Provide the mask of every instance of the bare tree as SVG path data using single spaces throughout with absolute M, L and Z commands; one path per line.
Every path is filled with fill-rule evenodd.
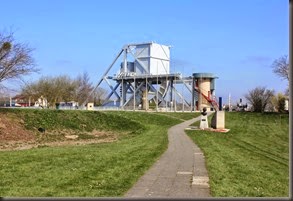
M 103 100 L 105 99 L 105 94 L 106 96 L 107 92 L 105 89 L 98 87 L 98 89 L 97 87 L 93 93 L 94 100 L 94 104 L 95 106 L 99 106 L 102 105 Z
M 283 56 L 275 60 L 272 65 L 273 71 L 273 72 L 279 76 L 283 79 L 285 79 L 289 81 L 289 67 L 288 56 L 286 55 Z
M 16 42 L 14 38 L 13 33 L 11 32 L 7 34 L 3 33 L 0 32 L 0 83 L 4 81 L 9 79 L 20 78 L 24 75 L 30 74 L 30 73 L 39 71 L 40 70 L 35 67 L 35 62 L 32 56 L 32 53 L 33 49 L 28 46 L 28 44 Z
M 81 105 L 86 101 L 89 102 L 93 102 L 95 106 L 100 106 L 102 103 L 103 99 L 104 99 L 107 92 L 106 90 L 100 87 L 94 89 L 92 82 L 90 82 L 90 78 L 87 72 L 84 72 L 84 73 L 77 76 L 76 81 L 78 85 L 77 92 L 77 96 L 76 100 L 78 100 L 80 106 Z
M 269 90 L 264 87 L 257 87 L 254 89 L 249 91 L 245 96 L 245 97 L 247 100 L 252 106 L 253 111 L 256 112 L 264 112 L 267 106 L 270 102 L 272 97 L 274 96 L 274 92 L 271 90 Z
M 93 86 L 90 80 L 89 76 L 87 72 L 85 72 L 82 74 L 77 76 L 76 81 L 77 87 L 78 87 L 76 91 L 76 99 L 79 103 L 81 105 L 86 99 L 90 94 L 93 89 Z M 93 101 L 93 97 L 92 95 L 89 99 L 92 101 Z
M 48 102 L 51 107 L 54 107 L 56 103 L 62 102 L 75 101 L 81 104 L 89 97 L 91 97 L 88 100 L 95 103 L 96 105 L 100 105 L 106 93 L 105 89 L 97 88 L 92 94 L 93 87 L 89 77 L 88 73 L 84 72 L 84 73 L 79 75 L 74 79 L 73 79 L 66 75 L 62 75 L 55 77 L 41 77 L 38 81 L 30 83 L 25 84 L 22 88 L 22 94 L 27 98 L 31 98 L 32 100 L 36 100 L 42 96 L 47 99 Z
M 78 86 L 75 80 L 66 75 L 63 75 L 53 78 L 53 84 L 55 96 L 53 94 L 53 97 L 55 97 L 54 103 L 62 101 L 68 102 L 69 101 L 73 101 L 75 98 L 75 92 Z
M 279 112 L 284 112 L 285 110 L 285 102 L 286 98 L 284 94 L 280 93 L 278 93 L 278 94 L 272 97 L 272 105 L 273 105 L 275 110 Z
M 77 86 L 76 82 L 72 79 L 69 77 L 65 75 L 60 75 L 62 76 L 54 77 L 48 77 L 50 76 L 40 78 L 38 81 L 24 85 L 22 89 L 22 93 L 25 97 L 29 98 L 29 97 L 35 100 L 42 96 L 47 99 L 48 103 L 51 107 L 54 107 L 56 103 L 63 101 L 67 102 L 72 100 L 75 98 L 74 96 Z
M 274 73 L 283 79 L 287 80 L 289 86 L 289 64 L 288 57 L 289 56 L 285 55 L 279 58 L 274 61 L 271 67 L 272 67 Z M 289 95 L 289 87 L 288 87 L 285 92 L 286 95 Z

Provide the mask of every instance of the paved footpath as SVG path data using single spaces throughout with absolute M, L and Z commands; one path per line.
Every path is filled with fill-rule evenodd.
M 125 195 L 125 197 L 156 198 L 197 198 L 210 197 L 210 191 L 208 181 L 208 174 L 205 165 L 204 157 L 201 151 L 185 133 L 184 129 L 194 122 L 200 120 L 200 117 L 192 119 L 171 127 L 168 131 L 169 144 L 167 150 L 161 157 L 138 181 Z

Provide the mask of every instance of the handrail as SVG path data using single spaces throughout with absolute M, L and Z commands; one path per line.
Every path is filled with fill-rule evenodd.
M 212 106 L 216 111 L 219 110 L 219 106 L 216 100 L 212 99 L 208 96 L 207 96 L 203 93 L 201 92 L 204 91 L 206 92 L 206 90 L 201 89 L 200 91 L 198 87 L 194 87 L 196 91 L 202 95 Z

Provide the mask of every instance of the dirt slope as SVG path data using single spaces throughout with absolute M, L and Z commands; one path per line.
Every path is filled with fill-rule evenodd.
M 36 129 L 34 131 L 26 129 L 24 125 L 24 121 L 14 116 L 10 116 L 6 114 L 1 114 L 0 119 L 0 151 L 13 150 L 18 150 L 29 149 L 38 147 L 51 146 L 60 146 L 81 145 L 93 143 L 97 143 L 110 142 L 117 140 L 115 133 L 97 131 L 95 130 L 90 133 L 83 133 L 83 138 L 75 132 L 71 130 L 58 130 L 41 132 Z

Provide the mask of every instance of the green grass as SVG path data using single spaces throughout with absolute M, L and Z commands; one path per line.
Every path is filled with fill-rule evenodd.
M 112 115 L 96 111 L 88 111 L 66 110 L 44 110 L 38 109 L 34 110 L 30 109 L 5 109 L 1 108 L 0 113 L 4 114 L 8 114 L 23 120 L 26 127 L 28 129 L 43 127 L 47 130 L 62 129 L 71 129 L 80 131 L 84 130 L 87 131 L 91 131 L 94 129 L 104 130 L 106 131 L 110 130 L 121 131 L 131 131 L 139 129 L 142 127 L 139 122 L 136 122 L 130 119 L 125 118 L 118 115 Z M 119 126 L 123 124 L 123 127 Z
M 34 109 L 36 110 L 28 109 L 8 109 L 0 108 L 0 114 L 6 114 L 12 119 L 23 122 L 26 129 L 35 131 L 36 137 L 39 142 L 51 142 L 59 140 L 64 139 L 64 129 L 69 134 L 74 134 L 79 136 L 79 139 L 89 139 L 94 138 L 86 133 L 94 131 L 93 130 L 114 132 L 116 133 L 116 137 L 120 138 L 128 136 L 136 135 L 143 132 L 146 128 L 141 122 L 126 118 L 120 115 L 100 112 L 96 111 L 88 111 L 66 110 L 48 110 Z M 46 135 L 42 135 L 37 131 L 40 127 L 46 129 Z
M 226 124 L 226 128 L 232 129 L 227 133 L 219 133 L 204 131 L 188 131 L 187 133 L 204 152 L 210 179 L 211 193 L 213 197 L 289 197 L 289 191 L 289 122 L 288 115 L 280 114 L 233 113 L 229 113 L 225 112 Z
M 36 196 L 73 197 L 104 197 L 121 196 L 155 160 L 166 147 L 166 139 L 163 135 L 154 135 L 154 130 L 150 129 L 149 131 L 137 137 L 109 144 L 96 144 L 81 146 L 46 148 L 33 149 L 24 151 L 5 152 L 0 154 L 1 166 L 1 188 L 0 192 L 1 196 L 11 196 L 32 197 Z M 158 130 L 158 134 L 163 130 Z
M 189 112 L 135 112 L 117 111 L 107 111 L 108 114 L 118 114 L 121 116 L 132 117 L 130 118 L 135 119 L 139 121 L 139 119 L 144 119 L 143 121 L 146 122 L 154 124 L 159 125 L 161 124 L 163 119 L 165 118 L 170 119 L 170 118 L 183 121 L 198 117 L 200 114 L 201 113 Z M 145 114 L 151 115 L 152 118 L 145 119 L 144 118 Z
M 79 131 L 83 130 L 78 125 L 85 124 L 89 132 L 92 129 L 107 130 L 118 133 L 127 131 L 129 133 L 117 141 L 110 143 L 57 147 L 48 147 L 44 146 L 28 150 L 16 151 L 0 151 L 0 196 L 5 197 L 118 197 L 123 195 L 155 161 L 166 149 L 168 144 L 167 129 L 171 126 L 180 123 L 182 118 L 188 118 L 193 116 L 176 118 L 155 113 L 139 112 L 102 112 L 47 110 L 5 110 L 1 109 L 0 114 L 6 113 L 13 117 L 17 116 L 24 121 L 24 123 L 28 129 L 38 128 L 40 124 L 50 130 L 58 129 L 75 129 Z M 82 136 L 86 138 L 89 136 Z
M 119 140 L 111 143 L 55 147 L 42 146 L 30 150 L 14 151 L 0 151 L 0 196 L 5 197 L 118 197 L 123 195 L 166 149 L 168 144 L 167 133 L 168 128 L 185 120 L 196 117 L 200 113 L 160 113 L 115 111 L 109 112 L 75 111 L 49 110 L 22 110 L 0 109 L 0 115 L 5 113 L 11 117 L 21 119 L 27 129 L 35 129 L 39 127 L 44 127 L 48 130 L 69 129 L 80 133 L 80 139 L 88 139 L 93 138 L 82 131 L 99 130 L 113 132 L 120 136 Z M 289 167 L 288 115 L 244 113 L 226 113 L 226 127 L 232 130 L 227 133 L 214 133 L 206 131 L 188 131 L 188 135 L 198 144 L 205 154 L 210 180 L 211 192 L 214 197 L 288 197 Z
M 198 117 L 199 115 L 200 117 L 200 113 L 198 112 L 174 112 L 176 113 L 172 112 L 166 112 L 162 113 L 159 114 L 163 115 L 166 115 L 171 117 L 178 118 L 183 120 L 187 120 Z

